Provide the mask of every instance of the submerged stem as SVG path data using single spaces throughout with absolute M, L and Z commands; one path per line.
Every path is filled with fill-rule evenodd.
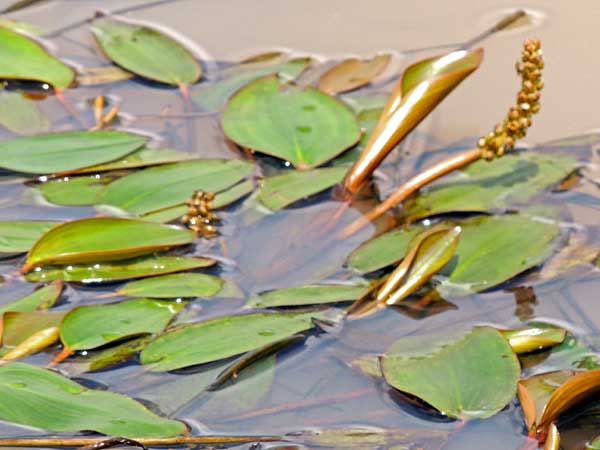
M 275 442 L 285 440 L 280 436 L 223 436 L 207 435 L 205 436 L 182 436 L 171 438 L 139 438 L 135 441 L 146 446 L 169 446 L 191 444 L 203 445 L 248 443 L 259 442 Z M 106 437 L 84 438 L 78 437 L 76 438 L 14 438 L 0 439 L 0 447 L 78 447 L 94 445 L 106 440 Z
M 472 47 L 478 44 L 482 41 L 486 39 L 495 33 L 504 29 L 508 27 L 518 20 L 522 18 L 527 16 L 526 10 L 520 9 L 513 13 L 506 16 L 490 28 L 471 39 L 467 41 L 461 45 L 461 49 L 467 49 Z

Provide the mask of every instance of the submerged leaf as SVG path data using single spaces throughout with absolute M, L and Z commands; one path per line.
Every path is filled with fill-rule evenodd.
M 125 69 L 143 77 L 168 84 L 177 85 L 195 83 L 200 77 L 202 72 L 201 67 L 189 50 L 172 38 L 157 30 L 149 27 L 104 17 L 93 22 L 91 27 L 91 31 L 96 41 L 108 58 Z
M 130 219 L 114 218 L 86 218 L 64 223 L 51 229 L 39 239 L 28 253 L 25 265 L 22 270 L 26 272 L 35 267 L 48 264 L 65 264 L 122 260 L 177 246 L 191 243 L 195 235 L 187 229 Z
M 35 290 L 33 293 L 4 305 L 0 305 L 0 314 L 8 312 L 31 312 L 37 310 L 44 310 L 49 308 L 55 304 L 62 292 L 63 288 L 63 284 L 62 280 L 57 280 L 48 285 Z
M 197 190 L 202 190 L 208 192 L 218 192 L 235 184 L 251 173 L 254 167 L 250 162 L 238 160 L 216 160 L 200 160 L 169 164 L 140 171 L 126 176 L 110 184 L 105 191 L 101 199 L 103 203 L 115 206 L 135 214 L 143 214 L 181 204 Z
M 186 426 L 181 422 L 160 417 L 151 412 L 139 403 L 125 396 L 109 392 L 86 389 L 77 383 L 54 372 L 26 364 L 16 362 L 0 366 L 0 396 L 4 399 L 0 404 L 0 419 L 10 422 L 56 432 L 76 432 L 86 430 L 93 430 L 103 434 L 133 438 L 150 437 L 172 437 L 186 433 Z
M 542 263 L 552 254 L 558 243 L 561 228 L 555 223 L 537 220 L 517 215 L 491 216 L 475 217 L 462 223 L 462 235 L 456 251 L 456 263 L 447 278 L 443 279 L 437 290 L 443 297 L 454 295 L 463 295 L 484 290 L 504 282 L 521 273 Z
M 26 99 L 21 93 L 2 90 L 0 93 L 0 124 L 11 132 L 21 135 L 33 135 L 43 133 L 49 131 L 52 125 L 52 121 L 41 112 L 34 101 Z
M 77 373 L 96 371 L 120 363 L 127 360 L 144 349 L 155 336 L 150 335 L 133 338 L 126 341 L 110 347 L 96 351 L 87 352 L 86 356 L 82 358 L 72 358 L 69 363 L 64 363 L 69 365 L 68 373 L 73 373 L 72 367 Z
M 26 279 L 33 282 L 42 281 L 62 280 L 70 282 L 99 283 L 161 275 L 210 266 L 214 264 L 214 260 L 198 257 L 160 256 L 147 256 L 119 261 L 102 263 L 74 264 L 63 266 L 49 266 L 37 267 L 26 275 Z
M 370 59 L 349 58 L 338 63 L 322 75 L 319 81 L 319 89 L 329 94 L 337 94 L 358 88 L 369 83 L 386 69 L 391 60 L 391 54 L 379 54 Z
M 430 342 L 433 338 L 421 336 L 419 341 L 428 345 L 416 345 L 414 338 L 403 338 L 395 343 L 392 350 L 380 359 L 381 365 L 386 381 L 396 389 L 419 398 L 450 417 L 463 420 L 491 417 L 507 405 L 514 396 L 520 372 L 519 362 L 506 340 L 497 330 L 489 327 L 478 327 L 462 336 L 456 336 L 449 340 Z
M 83 86 L 104 84 L 130 79 L 135 75 L 130 72 L 126 71 L 116 66 L 105 66 L 101 67 L 83 68 L 77 76 L 77 84 Z
M 349 192 L 356 193 L 371 174 L 379 165 L 390 151 L 413 129 L 457 86 L 469 75 L 480 66 L 483 56 L 482 48 L 473 51 L 460 50 L 418 62 L 406 69 L 401 80 L 396 85 L 384 108 L 379 120 L 359 158 L 348 172 L 344 181 L 344 185 Z
M 50 311 L 34 311 L 32 312 L 9 312 L 5 313 L 3 318 L 2 343 L 5 348 L 12 348 L 19 347 L 22 343 L 38 333 L 54 328 L 56 329 L 56 338 L 46 345 L 51 345 L 58 340 L 58 326 L 66 313 L 65 311 L 58 312 Z M 37 347 L 37 351 L 41 350 L 46 347 Z
M 3 355 L 0 359 L 1 362 L 14 361 L 36 353 L 56 343 L 59 338 L 59 330 L 58 326 L 54 325 L 36 332 L 24 340 L 15 347 Z
M 443 430 L 427 429 L 415 429 L 363 427 L 354 428 L 337 428 L 325 429 L 321 428 L 287 434 L 285 438 L 313 448 L 356 450 L 373 450 L 377 449 L 402 450 L 412 448 L 416 448 L 424 450 L 436 450 L 447 441 L 448 432 Z
M 218 317 L 204 322 L 189 324 L 165 333 L 150 344 L 141 354 L 141 363 L 150 366 L 152 371 L 167 371 L 189 366 L 215 361 L 246 352 L 283 338 L 309 329 L 313 327 L 312 319 L 319 316 L 318 312 L 292 313 L 259 313 L 243 315 Z
M 66 88 L 74 82 L 75 74 L 74 70 L 51 55 L 38 43 L 22 34 L 5 27 L 0 26 L 0 79 L 7 79 L 30 80 L 48 83 L 55 88 L 62 89 Z
M 275 76 L 267 76 L 249 84 L 234 95 L 227 105 L 222 117 L 222 127 L 228 137 L 239 145 L 286 160 L 299 169 L 306 169 L 316 167 L 333 158 L 356 143 L 360 137 L 360 130 L 354 113 L 343 103 L 311 87 L 303 88 L 290 83 L 284 84 Z
M 269 74 L 277 74 L 280 78 L 285 79 L 292 80 L 298 77 L 312 62 L 312 58 L 294 58 L 294 59 L 276 64 L 270 64 L 266 66 L 263 64 L 244 64 L 239 67 L 240 73 L 236 73 L 213 84 L 200 89 L 193 94 L 192 98 L 198 105 L 207 110 L 214 111 L 221 109 L 232 95 L 241 88 L 247 84 L 257 79 Z
M 0 253 L 23 253 L 29 251 L 32 245 L 47 231 L 58 224 L 58 222 L 48 221 L 29 221 L 9 220 L 7 221 L 0 221 Z
M 146 142 L 146 137 L 122 131 L 101 130 L 97 131 L 70 131 L 26 137 L 0 142 L 0 167 L 18 172 L 42 174 L 73 171 L 85 167 L 118 159 L 142 146 Z
M 215 276 L 197 273 L 182 273 L 148 278 L 141 280 L 129 282 L 117 290 L 116 294 L 134 297 L 168 298 L 189 297 L 210 297 L 215 295 L 220 291 L 224 284 L 224 280 Z
M 260 308 L 288 306 L 314 305 L 356 300 L 366 291 L 370 289 L 370 285 L 333 285 L 324 284 L 320 285 L 311 285 L 296 287 L 286 288 L 265 292 L 253 297 L 248 301 L 247 306 Z
M 548 154 L 529 151 L 508 154 L 492 163 L 482 160 L 474 162 L 450 179 L 443 179 L 429 186 L 417 196 L 406 203 L 406 213 L 412 220 L 433 215 L 455 212 L 485 212 L 505 209 L 516 204 L 523 204 L 535 196 L 564 178 L 578 166 L 577 160 L 571 156 L 555 154 Z
M 97 348 L 108 343 L 128 337 L 144 334 L 155 334 L 160 332 L 165 328 L 172 318 L 185 304 L 184 302 L 175 302 L 147 299 L 136 299 L 110 304 L 105 304 L 76 307 L 65 316 L 60 326 L 60 337 L 65 347 L 72 351 Z
M 566 336 L 566 330 L 559 328 L 549 327 L 551 328 L 532 328 L 518 329 L 500 330 L 504 337 L 508 339 L 511 346 L 517 354 L 521 354 L 536 351 L 560 344 L 563 342 Z
M 337 167 L 317 169 L 306 171 L 287 171 L 277 175 L 263 179 L 258 194 L 259 201 L 268 208 L 273 211 L 277 211 L 299 200 L 317 193 L 329 188 L 341 181 L 346 170 L 345 166 Z

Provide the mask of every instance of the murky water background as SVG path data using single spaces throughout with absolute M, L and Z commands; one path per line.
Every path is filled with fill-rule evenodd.
M 277 434 L 321 426 L 366 426 L 454 430 L 459 426 L 406 405 L 380 380 L 369 377 L 349 364 L 364 353 L 382 353 L 396 338 L 465 324 L 488 323 L 510 327 L 532 318 L 549 319 L 562 324 L 597 351 L 600 321 L 597 293 L 600 288 L 600 271 L 585 265 L 561 280 L 538 281 L 534 271 L 501 288 L 423 310 L 412 304 L 387 311 L 327 333 L 314 334 L 303 343 L 278 354 L 276 369 L 261 366 L 231 389 L 196 397 L 203 373 L 190 375 L 142 373 L 140 365 L 131 363 L 115 369 L 80 375 L 87 383 L 140 398 L 159 411 L 187 421 L 195 432 Z M 395 50 L 397 69 L 436 50 L 414 50 L 460 42 L 478 34 L 515 3 L 506 1 L 399 2 L 378 0 L 367 3 L 307 0 L 300 2 L 187 0 L 134 12 L 127 17 L 152 21 L 176 30 L 204 48 L 215 60 L 226 61 L 276 47 L 292 48 L 299 53 L 320 55 L 327 60 L 351 53 L 367 56 L 381 50 Z M 600 125 L 596 106 L 600 101 L 600 90 L 594 88 L 600 65 L 593 43 L 599 39 L 600 4 L 592 1 L 550 2 L 540 0 L 518 4 L 537 10 L 541 19 L 536 27 L 506 32 L 485 41 L 486 58 L 480 70 L 465 82 L 406 140 L 402 163 L 396 150 L 377 177 L 384 192 L 444 152 L 472 147 L 476 137 L 488 131 L 503 116 L 519 84 L 513 68 L 523 38 L 532 35 L 542 38 L 546 64 L 542 109 L 528 138 L 530 144 L 580 134 Z M 314 224 L 330 216 L 340 206 L 328 192 L 258 222 L 248 224 L 248 216 L 239 204 L 220 213 L 222 238 L 198 243 L 193 254 L 218 256 L 223 262 L 212 272 L 236 282 L 247 296 L 264 290 L 325 280 L 340 281 L 352 275 L 340 269 L 347 254 L 375 232 L 369 228 L 346 242 L 333 244 Z M 91 122 L 92 111 L 84 105 L 97 94 L 118 97 L 128 118 L 122 125 L 152 133 L 165 146 L 193 152 L 202 157 L 242 158 L 242 154 L 224 140 L 216 115 L 191 119 L 147 117 L 168 109 L 171 115 L 184 110 L 177 90 L 134 81 L 68 90 L 67 96 Z M 469 423 L 452 437 L 446 449 L 517 449 L 524 440 L 524 424 L 515 402 L 492 419 Z M 0 219 L 71 219 L 96 214 L 92 208 L 36 206 L 22 183 L 3 176 L 0 181 Z M 10 17 L 34 23 L 51 30 L 92 15 L 95 10 L 132 6 L 144 1 L 70 0 L 46 2 Z M 588 225 L 584 238 L 595 233 L 600 215 L 597 187 L 585 179 L 576 189 L 553 197 L 563 206 L 564 222 Z M 106 65 L 84 26 L 52 40 L 59 44 L 58 56 L 90 67 Z M 231 298 L 192 301 L 183 314 L 186 321 L 241 311 L 245 300 Z M 0 290 L 0 302 L 7 302 L 29 292 L 32 285 L 10 275 L 21 260 L 0 260 L 0 273 L 8 275 L 8 281 Z M 93 288 L 69 284 L 59 308 L 67 310 L 80 303 L 100 302 L 96 296 L 115 287 Z M 53 97 L 40 102 L 41 109 L 54 119 L 54 130 L 67 129 L 75 124 Z M 9 424 L 0 424 L 2 437 L 44 434 Z M 45 365 L 52 355 L 41 354 L 28 358 L 28 362 Z M 360 216 L 359 208 L 347 211 L 341 225 Z M 580 152 L 590 155 L 599 140 L 577 147 Z M 600 421 L 572 427 L 576 430 L 599 428 Z M 208 79 L 217 77 L 216 63 L 206 66 Z M 583 435 L 574 431 L 565 440 L 576 442 Z M 77 372 L 76 366 L 66 366 L 70 375 Z M 2 130 L 0 140 L 12 137 Z M 360 207 L 373 206 L 368 199 Z

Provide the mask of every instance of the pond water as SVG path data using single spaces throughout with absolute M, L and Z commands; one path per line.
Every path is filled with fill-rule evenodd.
M 216 392 L 202 392 L 207 372 L 218 366 L 165 374 L 150 373 L 134 360 L 103 371 L 81 374 L 77 364 L 67 361 L 58 368 L 87 385 L 130 395 L 162 413 L 186 421 L 193 433 L 278 435 L 319 427 L 359 427 L 402 428 L 450 432 L 448 442 L 419 444 L 434 431 L 422 431 L 413 446 L 395 448 L 519 449 L 527 439 L 521 411 L 516 400 L 492 418 L 463 425 L 411 405 L 382 380 L 365 374 L 351 363 L 365 354 L 382 354 L 396 338 L 482 323 L 514 328 L 531 319 L 542 319 L 563 326 L 592 351 L 600 351 L 600 310 L 596 304 L 600 273 L 593 264 L 583 264 L 557 278 L 546 279 L 537 268 L 489 291 L 423 306 L 417 298 L 364 319 L 312 334 L 303 342 L 278 353 L 274 368 L 269 360 L 255 365 L 232 387 Z M 599 126 L 595 106 L 600 100 L 600 91 L 592 88 L 599 64 L 587 45 L 600 35 L 596 24 L 600 14 L 595 2 L 577 2 L 577 6 L 531 0 L 524 5 L 534 10 L 535 24 L 495 35 L 484 42 L 486 57 L 481 69 L 452 93 L 386 160 L 376 174 L 376 185 L 383 194 L 445 154 L 469 148 L 501 118 L 513 99 L 516 83 L 513 64 L 525 36 L 541 37 L 546 63 L 542 109 L 525 143 L 570 152 L 584 159 L 592 177 L 580 180 L 573 188 L 552 194 L 547 201 L 560 209 L 561 227 L 590 247 L 597 236 L 600 211 L 598 188 L 593 179 L 600 133 L 569 141 L 563 138 L 581 135 Z M 411 5 L 382 0 L 354 6 L 343 1 L 259 2 L 188 1 L 173 2 L 129 13 L 128 17 L 158 23 L 176 31 L 197 45 L 205 60 L 205 81 L 190 87 L 191 94 L 219 78 L 221 70 L 233 61 L 273 48 L 293 49 L 294 54 L 315 56 L 326 62 L 350 54 L 367 56 L 381 50 L 394 50 L 389 77 L 370 88 L 350 93 L 350 97 L 373 93 L 388 93 L 395 78 L 409 62 L 444 51 L 484 30 L 514 2 L 488 1 L 419 2 Z M 374 196 L 367 196 L 345 210 L 336 227 L 324 230 L 324 225 L 341 206 L 331 189 L 276 213 L 254 216 L 242 201 L 218 212 L 220 237 L 198 240 L 185 254 L 215 257 L 220 263 L 207 271 L 239 285 L 243 295 L 191 301 L 178 320 L 189 322 L 244 311 L 246 298 L 266 290 L 323 282 L 346 282 L 357 276 L 343 265 L 350 251 L 388 226 L 388 217 L 345 240 L 333 240 L 335 233 L 376 204 Z M 94 122 L 90 103 L 99 93 L 121 104 L 120 125 L 150 135 L 163 146 L 186 151 L 204 158 L 246 158 L 245 154 L 224 138 L 217 114 L 199 114 L 189 119 L 178 90 L 136 79 L 95 86 L 82 86 L 65 93 L 87 123 Z M 0 219 L 55 220 L 64 221 L 98 214 L 92 207 L 63 207 L 39 203 L 26 180 L 5 174 L 0 179 Z M 44 1 L 11 16 L 53 30 L 93 15 L 98 8 L 108 10 L 145 3 L 141 1 Z M 106 59 L 92 44 L 86 25 L 51 38 L 60 57 L 89 68 L 107 65 Z M 69 310 L 76 305 L 115 301 L 100 298 L 101 294 L 113 292 L 118 285 L 88 285 L 69 283 L 56 310 Z M 0 259 L 0 273 L 7 279 L 0 291 L 0 304 L 29 293 L 32 285 L 15 274 L 24 258 Z M 600 429 L 600 420 L 592 414 L 586 419 L 565 420 L 563 449 L 578 449 Z M 52 95 L 37 103 L 58 131 L 82 128 Z M 46 435 L 42 432 L 7 423 L 0 423 L 1 437 Z M 264 175 L 286 169 L 273 158 L 256 156 Z M 28 357 L 25 361 L 42 367 L 52 359 L 58 348 Z M 0 129 L 0 141 L 15 137 Z M 524 373 L 535 373 L 540 369 L 531 365 Z

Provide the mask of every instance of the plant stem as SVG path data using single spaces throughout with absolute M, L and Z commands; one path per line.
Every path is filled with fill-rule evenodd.
M 423 187 L 435 180 L 453 171 L 466 166 L 482 157 L 482 151 L 479 148 L 466 151 L 446 159 L 439 163 L 415 176 L 403 184 L 398 188 L 387 198 L 380 204 L 342 230 L 339 237 L 346 238 L 352 235 L 367 224 L 377 219 L 386 212 L 406 199 Z
M 79 125 L 86 129 L 90 127 L 88 125 L 85 121 L 73 106 L 68 100 L 64 94 L 64 91 L 61 89 L 55 89 L 55 93 L 56 97 L 61 104 L 68 113 L 77 121 Z
M 190 444 L 202 445 L 247 443 L 258 442 L 275 442 L 285 440 L 279 436 L 223 436 L 207 435 L 205 436 L 183 436 L 171 438 L 140 438 L 135 440 L 139 443 L 148 446 L 170 446 Z M 0 447 L 77 447 L 93 445 L 106 440 L 106 437 L 83 438 L 78 437 L 76 438 L 14 438 L 0 439 Z

